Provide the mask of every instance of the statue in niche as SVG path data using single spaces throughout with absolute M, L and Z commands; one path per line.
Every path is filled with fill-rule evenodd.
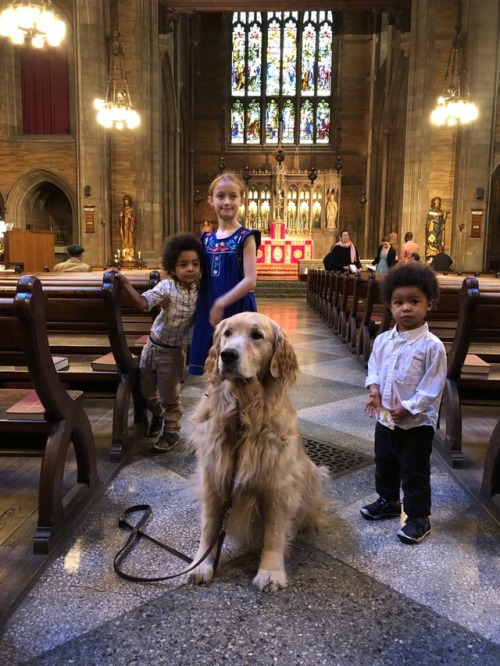
M 122 244 L 122 250 L 129 250 L 131 254 L 133 254 L 135 235 L 135 211 L 132 198 L 130 195 L 126 194 L 122 196 L 123 205 L 120 212 L 120 233 Z
M 326 213 L 327 229 L 335 229 L 336 225 L 338 210 L 338 206 L 337 202 L 335 198 L 335 190 L 332 190 L 329 195 L 327 204 L 326 209 Z
M 433 257 L 439 253 L 441 246 L 444 246 L 444 228 L 449 211 L 444 212 L 441 208 L 441 197 L 434 197 L 431 201 L 431 207 L 427 214 L 426 223 L 426 258 L 428 259 Z

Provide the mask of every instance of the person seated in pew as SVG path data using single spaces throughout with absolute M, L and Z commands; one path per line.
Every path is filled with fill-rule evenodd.
M 391 246 L 389 236 L 383 236 L 381 242 L 381 244 L 378 248 L 377 255 L 374 260 L 372 266 L 375 266 L 376 273 L 385 273 L 396 264 L 396 250 Z
M 54 272 L 88 272 L 92 271 L 91 266 L 83 262 L 82 256 L 85 251 L 84 248 L 76 244 L 72 244 L 67 247 L 67 252 L 69 257 L 66 261 L 56 264 L 53 269 Z
M 357 248 L 350 239 L 349 231 L 345 229 L 341 231 L 339 240 L 336 244 L 332 245 L 330 252 L 323 261 L 326 270 L 331 271 L 343 271 L 358 272 L 362 268 Z
M 418 252 L 418 244 L 413 240 L 413 236 L 412 232 L 407 232 L 404 237 L 404 244 L 401 246 L 398 259 L 398 263 L 405 264 L 410 262 L 411 253 Z
M 431 259 L 431 265 L 436 271 L 443 272 L 449 271 L 453 264 L 453 260 L 449 255 L 444 252 L 444 247 L 440 245 L 439 252 Z
M 154 439 L 153 450 L 160 452 L 167 452 L 173 449 L 179 441 L 182 411 L 180 393 L 186 362 L 184 349 L 190 344 L 199 290 L 199 284 L 204 257 L 201 242 L 191 233 L 179 233 L 168 238 L 164 246 L 162 264 L 169 277 L 141 294 L 135 289 L 127 277 L 114 268 L 108 270 L 114 272 L 121 285 L 139 310 L 149 311 L 156 306 L 160 306 L 160 312 L 153 322 L 148 339 L 142 351 L 139 365 L 141 392 L 152 415 L 147 437 Z
M 421 262 L 421 258 L 419 253 L 417 252 L 412 252 L 408 260 L 408 263 Z
M 323 259 L 323 263 L 325 270 L 330 272 L 330 271 L 334 270 L 333 265 L 333 250 L 335 246 L 335 242 L 331 247 L 329 251 L 325 256 Z

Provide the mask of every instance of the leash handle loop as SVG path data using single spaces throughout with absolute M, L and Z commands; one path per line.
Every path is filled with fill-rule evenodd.
M 200 559 L 194 563 L 192 559 L 144 532 L 142 528 L 146 526 L 153 514 L 151 506 L 146 504 L 133 505 L 125 510 L 119 520 L 119 526 L 132 530 L 124 546 L 116 555 L 113 562 L 114 571 L 121 578 L 134 582 L 159 582 L 179 577 L 188 573 L 194 569 L 205 560 L 217 544 L 217 549 L 214 561 L 214 572 L 218 565 L 225 534 L 225 520 L 231 508 L 231 499 L 226 499 L 221 510 L 214 535 L 207 549 Z M 176 573 L 158 577 L 141 577 L 126 573 L 121 565 L 141 536 L 145 538 L 168 551 L 172 554 L 191 564 L 188 568 Z M 131 526 L 126 516 L 142 510 L 143 514 L 136 525 Z

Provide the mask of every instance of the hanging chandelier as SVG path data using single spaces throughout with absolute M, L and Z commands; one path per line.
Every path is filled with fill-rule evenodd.
M 123 49 L 119 39 L 119 33 L 115 30 L 110 63 L 110 68 L 107 86 L 106 99 L 94 99 L 94 107 L 97 111 L 97 122 L 105 128 L 114 128 L 120 130 L 125 128 L 134 129 L 140 125 L 140 116 L 133 108 L 131 101 L 126 75 Z
M 438 126 L 454 126 L 458 124 L 467 124 L 477 119 L 479 114 L 477 106 L 470 99 L 470 93 L 466 78 L 466 73 L 462 72 L 461 65 L 462 41 L 460 33 L 460 25 L 458 24 L 450 53 L 447 66 L 442 94 L 437 100 L 436 105 L 430 116 L 431 122 Z
M 21 45 L 27 39 L 31 39 L 31 45 L 35 48 L 42 48 L 46 43 L 51 46 L 59 46 L 65 37 L 66 29 L 65 23 L 57 17 L 52 9 L 52 3 L 48 0 L 42 0 L 38 2 L 30 2 L 20 1 L 10 2 L 6 8 L 0 13 L 0 36 L 9 37 L 14 44 Z

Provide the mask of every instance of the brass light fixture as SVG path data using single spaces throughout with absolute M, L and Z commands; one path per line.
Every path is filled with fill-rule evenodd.
M 308 173 L 308 177 L 312 185 L 313 184 L 317 178 L 317 170 L 315 166 L 311 166 L 309 171 Z
M 466 72 L 462 68 L 463 36 L 461 32 L 460 15 L 450 52 L 441 96 L 437 99 L 435 107 L 430 116 L 431 122 L 438 126 L 454 126 L 458 124 L 467 124 L 477 119 L 479 114 L 478 108 L 470 99 L 470 93 L 467 81 Z
M 119 33 L 116 29 L 113 36 L 106 99 L 94 99 L 94 107 L 97 111 L 97 122 L 105 128 L 114 128 L 120 130 L 125 128 L 134 129 L 140 125 L 140 117 L 133 107 L 131 101 L 126 74 L 123 49 L 119 39 Z

